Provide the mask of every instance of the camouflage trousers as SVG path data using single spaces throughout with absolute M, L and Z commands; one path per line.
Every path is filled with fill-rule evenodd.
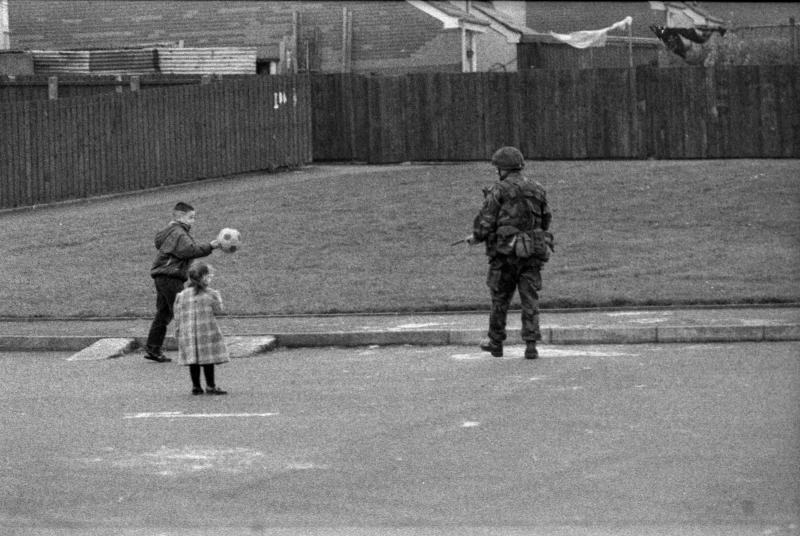
M 538 291 L 542 289 L 541 270 L 541 263 L 535 259 L 519 259 L 514 256 L 497 255 L 490 260 L 487 281 L 492 300 L 488 335 L 490 339 L 496 342 L 503 342 L 506 338 L 506 325 L 508 309 L 515 292 L 518 288 L 522 308 L 521 317 L 521 338 L 525 341 L 536 341 L 541 339 L 539 320 Z

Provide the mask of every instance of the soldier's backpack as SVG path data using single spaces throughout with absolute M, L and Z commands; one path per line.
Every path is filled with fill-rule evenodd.
M 504 226 L 498 229 L 498 244 L 503 243 L 507 245 L 508 254 L 512 253 L 519 258 L 528 258 L 532 257 L 542 262 L 547 262 L 554 247 L 554 238 L 552 234 L 535 225 L 536 220 L 541 221 L 541 202 L 537 199 L 535 190 L 516 186 L 515 194 L 506 201 L 501 209 L 511 215 L 516 224 Z

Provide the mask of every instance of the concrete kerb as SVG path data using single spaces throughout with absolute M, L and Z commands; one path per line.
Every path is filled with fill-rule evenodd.
M 557 345 L 672 343 L 759 342 L 800 341 L 800 325 L 787 324 L 782 325 L 744 326 L 739 325 L 697 326 L 543 328 L 541 343 Z M 267 353 L 278 348 L 329 347 L 345 347 L 403 345 L 430 346 L 437 345 L 476 346 L 486 333 L 484 329 L 463 329 L 459 330 L 412 330 L 301 332 L 238 336 L 230 336 L 226 338 L 232 357 L 249 357 Z M 144 346 L 145 338 L 114 338 L 94 336 L 0 336 L 0 351 L 77 351 L 72 360 L 89 360 L 118 357 L 135 351 Z M 505 344 L 523 344 L 519 329 L 510 329 Z M 174 337 L 167 337 L 164 347 L 168 350 L 177 350 L 177 342 Z
M 566 345 L 599 344 L 693 343 L 716 342 L 747 342 L 790 341 L 800 340 L 800 325 L 731 326 L 679 326 L 580 328 L 542 328 L 542 344 Z M 305 347 L 392 345 L 477 345 L 487 332 L 483 329 L 465 330 L 430 330 L 386 331 L 307 333 L 280 333 L 275 335 L 278 347 L 296 348 Z M 506 344 L 522 344 L 520 329 L 508 330 Z
M 777 325 L 773 326 L 764 326 L 764 337 L 766 341 L 795 341 L 800 340 L 800 325 Z
M 0 338 L 0 351 L 80 351 L 96 343 L 102 337 L 90 336 L 5 336 Z

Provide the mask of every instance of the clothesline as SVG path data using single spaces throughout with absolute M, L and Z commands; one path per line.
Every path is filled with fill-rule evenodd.
M 630 29 L 632 25 L 632 17 L 629 16 L 624 19 L 606 28 L 598 30 L 578 31 L 567 34 L 559 34 L 551 31 L 550 35 L 558 40 L 576 48 L 583 49 L 593 47 L 602 47 L 606 45 L 609 32 L 621 29 L 628 29 L 630 34 Z

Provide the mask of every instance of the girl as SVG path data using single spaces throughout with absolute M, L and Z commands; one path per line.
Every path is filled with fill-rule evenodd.
M 214 365 L 230 361 L 228 350 L 216 320 L 216 314 L 222 312 L 223 305 L 219 292 L 208 286 L 214 274 L 212 267 L 203 261 L 195 261 L 189 268 L 186 288 L 177 295 L 174 308 L 177 321 L 176 331 L 179 353 L 179 362 L 184 365 L 188 365 L 193 386 L 192 395 L 198 395 L 203 393 L 200 381 L 200 368 L 202 364 L 207 386 L 205 393 L 215 395 L 223 395 L 227 393 L 215 386 Z

